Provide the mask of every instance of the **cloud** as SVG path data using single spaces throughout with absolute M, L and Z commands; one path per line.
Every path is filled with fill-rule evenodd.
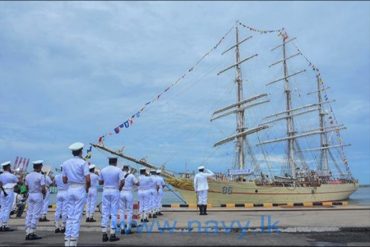
M 238 19 L 243 22 L 262 29 L 286 27 L 290 35 L 298 37 L 297 43 L 305 54 L 319 67 L 326 82 L 332 89 L 329 94 L 338 101 L 333 105 L 338 118 L 350 127 L 345 137 L 351 141 L 357 153 L 349 152 L 350 157 L 368 153 L 369 141 L 362 137 L 370 132 L 366 125 L 369 120 L 369 39 L 369 3 L 300 3 L 216 2 L 71 2 L 11 4 L 3 1 L 0 10 L 0 40 L 2 47 L 0 54 L 0 72 L 2 79 L 0 94 L 1 140 L 1 156 L 11 158 L 20 152 L 32 156 L 39 156 L 42 149 L 54 164 L 58 164 L 69 153 L 65 148 L 69 143 L 79 140 L 86 143 L 96 141 L 98 136 L 110 131 L 173 82 L 215 44 L 218 40 Z M 213 54 L 182 82 L 147 109 L 131 128 L 123 130 L 121 134 L 107 139 L 107 144 L 116 147 L 126 146 L 127 152 L 138 157 L 148 156 L 160 164 L 170 159 L 168 167 L 174 170 L 181 170 L 186 161 L 189 168 L 196 168 L 198 163 L 219 164 L 220 169 L 226 169 L 233 164 L 233 143 L 214 150 L 211 145 L 235 131 L 235 120 L 233 116 L 210 123 L 209 119 L 213 111 L 231 103 L 235 100 L 234 72 L 230 71 L 220 76 L 215 76 L 220 70 L 234 63 L 233 52 L 222 56 L 218 54 L 233 44 L 235 36 L 231 33 L 220 47 L 217 54 Z M 255 95 L 266 90 L 270 91 L 271 104 L 253 109 L 247 117 L 247 122 L 251 127 L 269 113 L 285 110 L 282 83 L 270 88 L 264 87 L 267 82 L 282 76 L 281 67 L 272 68 L 271 73 L 266 73 L 266 65 L 281 58 L 280 52 L 272 53 L 268 50 L 281 41 L 274 35 L 265 36 L 253 33 L 254 38 L 240 46 L 243 58 L 259 50 L 259 57 L 242 65 L 246 95 Z M 312 75 L 308 73 L 292 80 L 294 97 L 305 93 Z M 290 66 L 291 73 L 304 65 L 304 61 L 295 60 Z M 105 154 L 97 152 L 94 158 L 101 166 L 105 164 Z M 284 126 L 277 126 L 272 130 L 275 136 L 281 136 L 285 133 Z M 353 169 L 362 169 L 369 160 L 365 154 L 365 160 L 355 165 Z M 302 118 L 296 122 L 314 125 L 313 117 L 309 120 Z M 241 37 L 249 36 L 248 30 L 241 29 Z M 11 151 L 5 146 L 8 142 L 12 143 Z M 297 105 L 306 101 L 298 100 Z

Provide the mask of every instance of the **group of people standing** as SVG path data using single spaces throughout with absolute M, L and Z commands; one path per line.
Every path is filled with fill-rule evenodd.
M 160 215 L 162 195 L 165 184 L 163 179 L 160 175 L 161 170 L 151 170 L 148 175 L 145 168 L 140 169 L 140 175 L 137 179 L 134 174 L 130 173 L 130 167 L 124 166 L 122 170 L 117 167 L 118 158 L 114 157 L 109 158 L 107 166 L 101 170 L 99 175 L 95 174 L 95 165 L 91 165 L 83 159 L 82 155 L 84 144 L 78 142 L 68 146 L 74 156 L 61 164 L 61 174 L 56 175 L 53 181 L 42 173 L 43 160 L 33 161 L 33 171 L 25 177 L 25 183 L 28 191 L 26 221 L 25 219 L 26 240 L 36 240 L 42 238 L 36 234 L 36 229 L 40 216 L 45 222 L 48 204 L 48 188 L 53 182 L 57 188 L 55 220 L 55 233 L 63 232 L 65 236 L 65 246 L 77 246 L 81 221 L 84 209 L 86 205 L 86 222 L 95 222 L 94 215 L 96 207 L 98 183 L 103 187 L 102 200 L 102 217 L 101 222 L 102 242 L 120 240 L 116 235 L 116 227 L 120 228 L 122 234 L 131 234 L 134 198 L 133 193 L 136 188 L 138 189 L 139 209 L 141 222 L 149 222 L 148 218 L 155 218 Z M 7 224 L 9 219 L 10 209 L 14 199 L 14 185 L 19 182 L 18 178 L 11 173 L 11 162 L 2 163 L 3 172 L 0 176 L 0 196 L 1 208 L 0 215 L 1 231 L 11 231 Z M 119 212 L 120 223 L 116 221 Z

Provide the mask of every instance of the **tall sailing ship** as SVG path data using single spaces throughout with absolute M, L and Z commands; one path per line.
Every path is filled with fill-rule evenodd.
M 294 44 L 294 38 L 289 38 L 284 29 L 278 33 L 282 43 L 271 49 L 271 53 L 281 50 L 282 58 L 268 66 L 271 67 L 282 66 L 282 73 L 280 77 L 266 84 L 268 90 L 273 86 L 283 94 L 282 110 L 265 116 L 254 127 L 247 127 L 246 122 L 249 110 L 258 107 L 269 108 L 271 103 L 268 93 L 261 93 L 248 98 L 244 97 L 244 88 L 241 68 L 242 64 L 255 58 L 257 54 L 241 59 L 240 46 L 248 41 L 251 37 L 240 39 L 240 33 L 239 28 L 242 23 L 235 26 L 235 43 L 221 54 L 234 51 L 235 57 L 235 63 L 220 71 L 218 76 L 230 70 L 235 70 L 236 102 L 232 104 L 217 110 L 211 115 L 211 122 L 232 115 L 236 115 L 236 130 L 234 134 L 215 143 L 215 147 L 235 142 L 235 162 L 225 174 L 219 174 L 213 179 L 209 179 L 209 187 L 208 202 L 214 205 L 233 203 L 239 204 L 246 203 L 270 203 L 281 204 L 289 202 L 300 203 L 345 200 L 358 188 L 358 182 L 352 175 L 343 148 L 349 145 L 343 143 L 339 131 L 346 128 L 337 122 L 333 115 L 328 114 L 327 110 L 331 103 L 326 96 L 326 89 L 317 68 L 313 68 L 315 75 L 315 90 L 305 95 L 314 97 L 315 101 L 302 105 L 296 105 L 292 93 L 291 79 L 306 71 L 305 69 L 292 73 L 288 73 L 288 62 L 303 53 L 296 47 L 297 53 L 288 54 L 287 47 Z M 163 173 L 167 182 L 175 188 L 188 204 L 196 203 L 196 198 L 193 186 L 192 174 L 177 175 L 164 169 Z M 100 144 L 91 144 L 96 148 L 106 151 L 143 166 L 154 169 L 160 168 L 144 160 L 139 160 Z M 279 174 L 274 173 L 268 158 L 277 154 L 267 150 L 270 145 L 279 146 L 284 156 Z M 274 127 L 280 134 L 284 128 L 284 135 L 276 138 L 261 140 L 265 133 L 274 133 Z M 303 121 L 310 121 L 316 124 L 316 128 L 299 127 L 296 120 L 303 117 Z M 317 142 L 317 146 L 302 149 L 301 141 L 311 137 L 311 143 Z M 259 149 L 264 161 L 256 157 L 255 149 Z M 307 159 L 309 153 L 317 159 L 311 160 Z M 261 167 L 262 163 L 266 165 L 266 170 Z M 252 140 L 257 142 L 252 145 Z

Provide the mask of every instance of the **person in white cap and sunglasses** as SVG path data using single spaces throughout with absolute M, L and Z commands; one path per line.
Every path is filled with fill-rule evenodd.
M 89 167 L 90 175 L 91 185 L 89 189 L 87 197 L 86 210 L 86 222 L 96 222 L 96 220 L 94 218 L 94 214 L 96 206 L 97 196 L 97 190 L 99 183 L 99 176 L 95 174 L 95 170 L 96 166 L 94 164 L 90 164 Z
M 37 240 L 42 238 L 38 236 L 35 233 L 37 226 L 41 213 L 43 202 L 46 192 L 45 181 L 45 177 L 41 174 L 41 170 L 43 165 L 43 160 L 33 161 L 33 167 L 34 171 L 28 174 L 25 179 L 25 183 L 28 191 L 27 208 L 25 227 L 26 229 L 26 240 Z
M 208 183 L 208 177 L 211 177 L 215 175 L 213 172 L 207 169 L 206 170 L 204 166 L 199 166 L 198 169 L 199 172 L 195 175 L 194 180 L 194 188 L 197 195 L 198 205 L 200 211 L 200 215 L 207 215 L 207 202 L 208 188 L 209 190 Z
M 11 163 L 12 162 L 8 161 L 1 164 L 3 171 L 3 172 L 0 176 L 0 188 L 1 186 L 0 195 L 0 231 L 11 231 L 13 230 L 8 227 L 8 222 L 10 213 L 13 205 L 14 197 L 14 188 L 17 183 L 18 183 L 18 179 L 15 175 L 11 173 Z
M 82 217 L 83 210 L 86 202 L 86 196 L 90 186 L 91 185 L 89 169 L 88 168 L 88 163 L 82 158 L 84 143 L 77 142 L 69 146 L 69 148 L 72 152 L 73 158 L 69 159 L 62 164 L 63 168 L 62 174 L 64 183 L 68 184 L 67 197 L 68 209 L 66 226 L 65 237 L 65 246 L 77 246 L 79 236 L 80 224 Z
M 54 182 L 57 188 L 56 202 L 55 221 L 55 233 L 65 233 L 65 229 L 67 217 L 68 210 L 67 206 L 67 195 L 68 185 L 63 182 L 62 174 L 59 174 L 54 177 Z M 63 171 L 63 167 L 61 166 L 60 168 L 62 172 Z M 61 219 L 62 223 L 60 225 L 60 221 Z

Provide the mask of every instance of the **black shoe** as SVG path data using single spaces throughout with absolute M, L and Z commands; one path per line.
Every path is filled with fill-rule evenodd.
M 3 226 L 2 229 L 3 232 L 10 232 L 15 230 L 13 229 L 12 229 L 7 226 Z
M 199 206 L 200 210 L 200 215 L 206 215 L 204 214 L 205 210 L 204 212 L 205 208 L 204 207 L 206 206 L 202 205 L 201 205 Z
M 3 226 L 0 227 L 0 232 L 4 231 L 3 230 Z
M 144 219 L 141 219 L 140 222 L 144 222 Z
M 207 205 L 204 205 L 203 214 L 204 215 L 208 215 L 207 212 Z
M 63 227 L 60 231 L 60 233 L 65 233 L 66 229 L 64 228 Z
M 91 217 L 89 222 L 96 222 L 96 220 L 92 218 Z
M 148 219 L 144 219 L 143 222 L 149 222 L 149 220 Z
M 117 238 L 115 234 L 111 234 L 109 240 L 110 242 L 119 241 L 120 239 L 118 237 Z
M 163 214 L 164 213 L 158 212 L 157 215 L 162 216 Z
M 157 215 L 153 214 L 152 218 L 157 218 Z
M 25 238 L 25 240 L 32 240 L 30 238 L 30 234 L 27 234 Z
M 120 234 L 121 232 L 121 235 L 125 234 L 125 229 L 121 229 Z
M 60 233 L 62 231 L 58 228 L 56 228 L 55 231 L 55 233 Z
M 103 233 L 102 241 L 105 242 L 109 241 L 108 240 L 108 236 L 107 233 Z
M 49 222 L 50 220 L 45 217 L 44 220 L 45 222 Z
M 29 240 L 38 240 L 43 238 L 39 236 L 34 233 L 33 233 L 29 235 L 31 236 L 30 237 L 31 239 Z
M 86 218 L 86 222 L 90 222 L 90 218 Z
M 149 218 L 152 218 L 152 214 L 149 214 Z

